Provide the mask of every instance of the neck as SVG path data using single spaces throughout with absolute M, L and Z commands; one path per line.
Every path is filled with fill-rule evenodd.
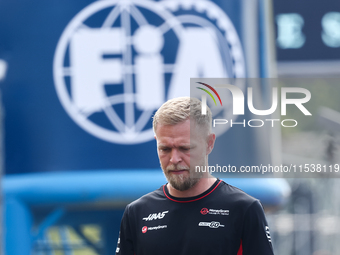
M 207 190 L 215 183 L 216 179 L 216 178 L 211 175 L 207 176 L 205 176 L 200 179 L 193 187 L 187 190 L 183 191 L 176 190 L 176 189 L 172 187 L 168 182 L 167 187 L 170 194 L 171 195 L 175 197 L 179 197 L 183 198 L 188 197 L 193 197 L 201 194 Z

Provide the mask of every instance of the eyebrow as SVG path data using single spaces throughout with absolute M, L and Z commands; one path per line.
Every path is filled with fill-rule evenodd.
M 168 148 L 173 147 L 168 145 L 163 144 L 159 144 L 158 147 L 163 148 Z M 175 147 L 192 147 L 192 145 L 190 144 L 181 144 L 178 146 Z

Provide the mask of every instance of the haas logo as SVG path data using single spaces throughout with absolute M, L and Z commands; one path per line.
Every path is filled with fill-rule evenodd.
M 167 211 L 165 211 L 161 213 L 159 212 L 160 213 L 155 213 L 151 214 L 147 217 L 143 218 L 143 220 L 148 221 L 159 219 L 160 219 L 164 218 L 165 214 L 169 212 Z

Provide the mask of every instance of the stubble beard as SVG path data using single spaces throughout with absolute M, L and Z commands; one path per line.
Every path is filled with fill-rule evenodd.
M 163 172 L 166 178 L 170 184 L 173 188 L 179 191 L 184 191 L 188 190 L 193 187 L 199 182 L 202 177 L 203 173 L 199 172 L 200 173 L 193 173 L 191 172 L 189 167 L 184 166 L 180 165 L 169 165 L 164 171 L 163 167 Z M 168 172 L 175 170 L 185 170 L 187 171 L 182 174 L 175 174 Z

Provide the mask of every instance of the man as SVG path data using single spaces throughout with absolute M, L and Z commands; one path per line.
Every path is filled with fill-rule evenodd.
M 183 97 L 170 100 L 161 106 L 154 116 L 153 124 L 160 163 L 168 182 L 159 189 L 144 196 L 128 205 L 125 210 L 121 224 L 120 234 L 116 255 L 179 255 L 197 255 L 201 254 L 228 255 L 273 255 L 269 231 L 262 207 L 259 201 L 240 190 L 213 177 L 206 171 L 195 171 L 195 166 L 199 166 L 203 169 L 208 166 L 208 157 L 214 146 L 215 136 L 211 131 L 212 116 L 209 108 L 206 115 L 201 115 L 201 104 L 200 100 Z

